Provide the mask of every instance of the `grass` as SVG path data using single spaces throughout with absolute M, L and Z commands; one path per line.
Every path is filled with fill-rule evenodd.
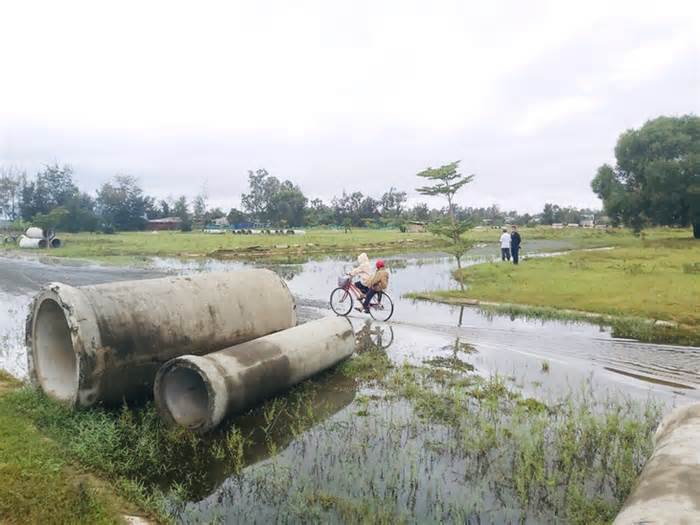
M 370 251 L 386 254 L 422 250 L 438 251 L 446 245 L 431 233 L 402 233 L 397 230 L 356 228 L 348 233 L 333 229 L 313 228 L 307 230 L 305 235 L 246 235 L 167 232 L 124 232 L 111 235 L 87 233 L 61 234 L 64 246 L 59 249 L 39 252 L 51 256 L 96 260 L 121 264 L 134 262 L 146 257 L 206 257 L 248 259 L 264 257 L 269 260 L 302 260 L 309 257 L 339 253 Z M 640 241 L 627 230 L 621 229 L 598 230 L 594 229 L 565 229 L 557 230 L 547 227 L 534 227 L 521 229 L 525 250 L 529 240 L 552 240 L 570 243 L 569 250 L 574 248 L 633 245 Z M 655 228 L 644 233 L 645 238 L 651 240 L 662 238 L 685 238 L 690 236 L 688 229 Z M 488 229 L 474 229 L 465 236 L 475 242 L 497 242 L 500 230 Z M 15 245 L 3 245 L 0 251 L 10 252 L 19 250 Z
M 0 523 L 30 523 L 101 524 L 122 523 L 121 515 L 126 506 L 112 495 L 112 491 L 88 474 L 67 461 L 65 454 L 60 446 L 40 433 L 30 420 L 16 410 L 13 405 L 11 393 L 18 387 L 15 381 L 0 373 Z
M 673 237 L 642 240 L 610 250 L 572 253 L 558 257 L 530 259 L 517 266 L 499 263 L 486 263 L 468 267 L 456 276 L 467 285 L 465 292 L 454 290 L 411 295 L 417 298 L 424 298 L 456 303 L 474 301 L 493 303 L 484 307 L 491 312 L 545 319 L 583 320 L 610 324 L 620 333 L 646 340 L 676 339 L 688 343 L 700 341 L 700 311 L 697 307 L 697 299 L 700 295 L 700 283 L 694 270 L 700 258 L 700 242 L 689 238 Z M 599 318 L 592 317 L 589 313 L 600 314 Z M 655 325 L 649 321 L 665 321 Z
M 110 235 L 85 233 L 60 235 L 65 245 L 59 249 L 40 252 L 51 256 L 100 260 L 112 260 L 116 262 L 131 262 L 134 258 L 160 256 L 165 257 L 208 257 L 249 259 L 258 257 L 275 258 L 302 257 L 315 255 L 380 250 L 385 253 L 425 249 L 438 249 L 443 243 L 430 233 L 402 233 L 397 230 L 353 229 L 349 234 L 339 230 L 321 229 L 310 229 L 303 235 L 235 235 L 230 233 L 217 235 L 194 232 L 187 233 L 175 232 L 127 232 Z M 8 251 L 17 250 L 16 246 L 7 246 L 1 249 Z
M 457 344 L 443 350 L 452 356 L 434 356 L 420 366 L 394 365 L 382 349 L 369 347 L 335 371 L 298 386 L 288 395 L 270 399 L 255 410 L 231 420 L 218 434 L 204 437 L 163 427 L 151 405 L 133 408 L 70 411 L 29 387 L 14 387 L 0 395 L 0 418 L 4 416 L 0 444 L 4 445 L 21 425 L 34 428 L 35 441 L 23 433 L 11 441 L 24 441 L 29 450 L 18 449 L 20 456 L 34 454 L 40 443 L 53 443 L 51 458 L 75 462 L 109 482 L 119 494 L 163 521 L 224 523 L 242 521 L 380 523 L 498 521 L 564 521 L 570 523 L 601 523 L 609 521 L 621 506 L 651 450 L 651 436 L 660 414 L 653 405 L 639 405 L 620 398 L 596 400 L 589 391 L 546 404 L 518 393 L 503 377 L 478 377 L 467 361 L 473 350 Z M 110 522 L 109 506 L 100 504 L 99 493 L 81 489 L 67 499 L 81 513 L 78 520 L 68 513 L 65 522 Z M 53 463 L 36 463 L 42 479 L 32 481 L 26 502 L 39 501 L 47 490 L 62 501 L 61 491 L 47 485 Z M 216 505 L 194 503 L 215 491 Z M 17 480 L 4 477 L 9 492 L 15 491 Z
M 527 248 L 527 240 L 546 240 L 563 241 L 572 243 L 572 247 L 583 248 L 591 248 L 609 246 L 623 246 L 634 245 L 644 240 L 651 241 L 663 239 L 687 239 L 692 237 L 692 230 L 688 228 L 674 228 L 660 227 L 647 229 L 638 237 L 633 235 L 630 230 L 622 228 L 595 229 L 587 228 L 572 228 L 556 229 L 546 226 L 537 226 L 535 227 L 522 227 L 518 229 L 523 239 L 523 248 Z M 501 228 L 481 228 L 470 230 L 466 235 L 469 239 L 479 242 L 497 242 L 501 232 Z

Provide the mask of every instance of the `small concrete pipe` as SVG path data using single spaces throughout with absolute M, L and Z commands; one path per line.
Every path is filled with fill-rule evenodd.
M 25 233 L 26 237 L 34 239 L 45 239 L 44 230 L 38 227 L 28 227 Z
M 47 241 L 42 238 L 33 238 L 22 235 L 19 240 L 19 247 L 26 249 L 42 249 L 47 247 Z
M 654 436 L 654 451 L 637 480 L 636 485 L 620 513 L 613 523 L 619 525 L 648 523 L 649 524 L 691 524 L 700 523 L 700 402 L 675 409 L 661 423 Z
M 34 298 L 27 321 L 26 338 L 30 379 L 50 396 L 73 406 L 90 406 L 100 402 L 111 404 L 151 394 L 155 374 L 162 363 L 180 355 L 208 353 L 294 326 L 296 322 L 294 301 L 284 281 L 270 270 L 246 270 L 235 272 L 222 272 L 77 287 L 52 282 Z
M 184 356 L 173 359 L 162 366 L 157 374 L 154 387 L 154 397 L 160 417 L 169 425 L 179 425 L 198 432 L 206 432 L 214 428 L 227 416 L 243 412 L 266 398 L 273 396 L 349 357 L 356 347 L 351 321 L 344 317 L 328 317 L 203 356 Z

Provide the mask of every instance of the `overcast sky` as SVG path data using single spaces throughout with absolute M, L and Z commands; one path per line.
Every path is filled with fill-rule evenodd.
M 81 186 L 91 191 L 117 172 L 135 175 L 148 193 L 160 196 L 197 193 L 205 184 L 212 203 L 230 208 L 247 188 L 247 170 L 263 167 L 278 177 L 296 181 L 308 196 L 327 198 L 344 190 L 380 194 L 392 185 L 404 190 L 416 201 L 417 171 L 461 158 L 463 172 L 477 174 L 459 203 L 538 212 L 546 201 L 583 206 L 600 206 L 589 185 L 598 165 L 613 160 L 613 148 L 619 133 L 662 114 L 700 113 L 700 1 L 438 1 L 190 1 L 0 1 L 0 162 L 20 166 L 32 173 L 45 162 L 71 163 Z

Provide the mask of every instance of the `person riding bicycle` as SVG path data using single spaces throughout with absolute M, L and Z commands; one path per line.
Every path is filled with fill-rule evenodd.
M 352 269 L 348 274 L 351 277 L 356 277 L 359 279 L 353 284 L 365 295 L 369 290 L 369 282 L 372 276 L 371 274 L 372 270 L 370 261 L 366 253 L 361 253 L 357 258 L 358 266 Z
M 357 309 L 366 313 L 369 313 L 369 306 L 370 302 L 375 295 L 384 291 L 388 288 L 389 274 L 385 267 L 385 262 L 380 259 L 376 261 L 376 266 L 377 270 L 368 282 L 368 291 L 364 300 L 363 307 L 357 307 Z

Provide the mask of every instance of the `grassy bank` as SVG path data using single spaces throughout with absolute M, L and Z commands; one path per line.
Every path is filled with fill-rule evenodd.
M 13 427 L 30 426 L 40 441 L 50 438 L 54 452 L 105 478 L 120 495 L 164 521 L 203 522 L 298 522 L 384 523 L 494 521 L 564 521 L 568 523 L 605 523 L 612 519 L 621 506 L 651 450 L 651 436 L 659 418 L 659 410 L 651 405 L 639 405 L 626 399 L 597 399 L 590 393 L 574 394 L 549 404 L 522 395 L 506 377 L 478 377 L 467 360 L 474 350 L 457 344 L 453 353 L 426 361 L 423 366 L 394 365 L 383 350 L 368 348 L 333 372 L 299 386 L 288 395 L 270 400 L 255 410 L 233 419 L 219 433 L 205 437 L 163 428 L 151 406 L 105 410 L 69 411 L 29 388 L 14 388 L 0 397 L 0 411 Z M 109 522 L 109 507 L 90 501 L 74 508 L 85 509 L 84 522 Z M 27 493 L 27 502 L 40 501 L 48 487 L 39 484 Z M 194 503 L 217 490 L 216 505 Z M 16 491 L 16 479 L 5 480 L 8 492 Z M 32 449 L 37 445 L 22 434 L 11 440 L 26 440 Z M 45 476 L 46 465 L 38 464 L 35 468 Z M 23 521 L 43 522 L 40 516 Z M 10 437 L 1 435 L 2 447 Z
M 123 513 L 132 513 L 134 508 L 115 496 L 110 488 L 80 467 L 68 460 L 62 447 L 38 431 L 31 418 L 17 411 L 13 400 L 19 386 L 10 376 L 0 373 L 0 523 L 31 523 L 100 524 L 123 523 Z
M 619 325 L 620 332 L 644 339 L 676 336 L 686 342 L 700 342 L 700 312 L 697 307 L 700 294 L 700 243 L 690 238 L 672 238 L 643 239 L 611 250 L 573 253 L 558 257 L 528 259 L 518 266 L 500 263 L 486 263 L 468 267 L 456 276 L 466 284 L 466 290 L 435 291 L 428 294 L 414 294 L 414 297 L 465 303 L 476 301 L 498 303 L 486 307 L 494 312 L 542 318 L 552 318 L 597 321 L 587 313 L 601 314 L 599 321 L 605 324 Z M 651 323 L 659 320 L 667 323 Z
M 307 257 L 321 254 L 346 253 L 357 253 L 363 251 L 380 251 L 384 253 L 418 250 L 437 249 L 443 244 L 436 237 L 428 233 L 402 233 L 397 230 L 354 229 L 347 233 L 339 230 L 321 229 L 310 229 L 303 235 L 261 235 L 207 234 L 199 232 L 182 233 L 178 232 L 127 232 L 110 235 L 85 233 L 60 235 L 64 242 L 64 247 L 40 253 L 61 257 L 96 259 L 134 258 L 159 256 L 166 257 L 206 257 L 252 259 L 261 257 L 272 258 Z M 4 250 L 17 250 L 16 246 L 8 246 Z

